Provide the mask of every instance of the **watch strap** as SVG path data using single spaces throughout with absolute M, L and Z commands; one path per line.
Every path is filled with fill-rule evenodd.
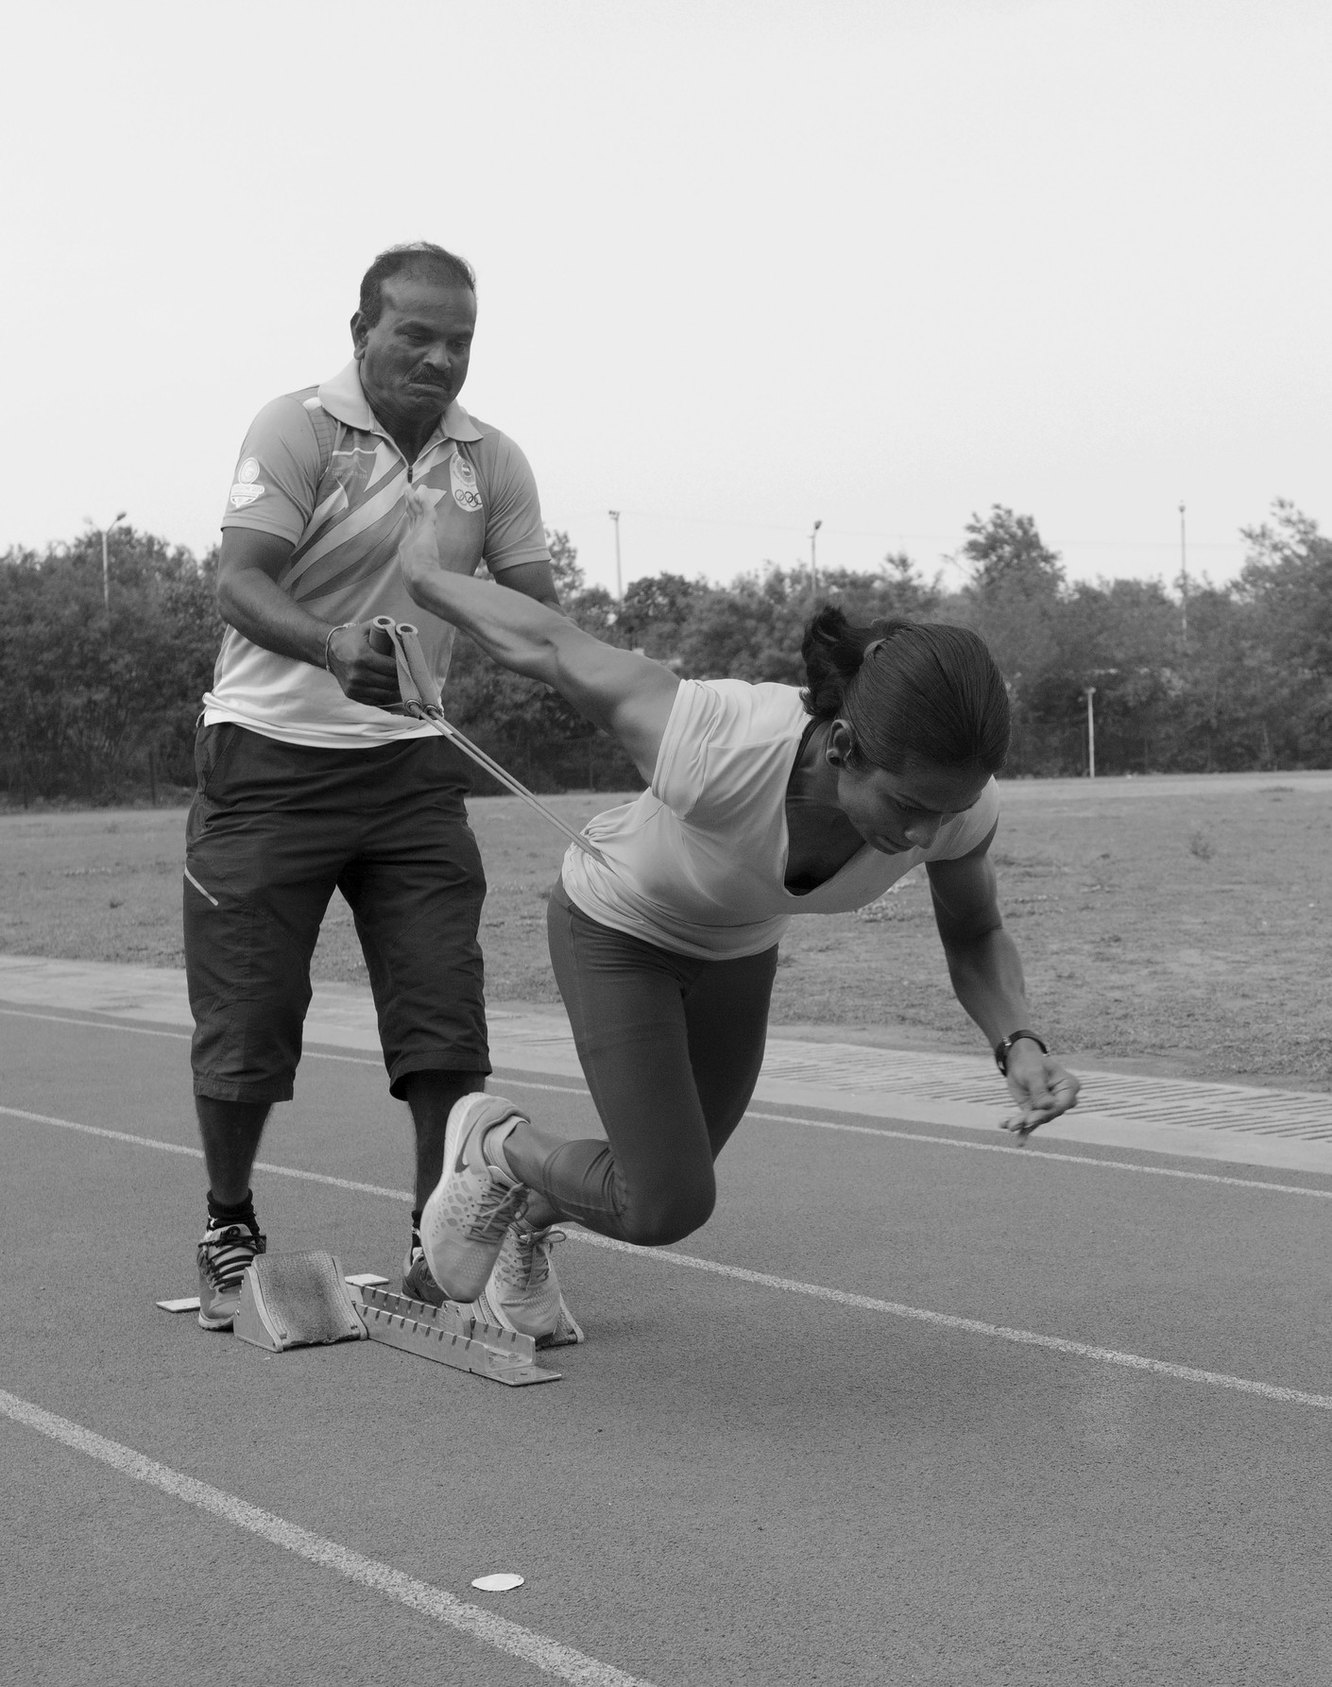
M 1028 1029 L 1017 1029 L 994 1046 L 994 1057 L 1000 1074 L 1006 1077 L 1008 1056 L 1013 1045 L 1019 1040 L 1026 1039 L 1035 1042 L 1044 1055 L 1049 1053 L 1048 1046 L 1036 1033 Z

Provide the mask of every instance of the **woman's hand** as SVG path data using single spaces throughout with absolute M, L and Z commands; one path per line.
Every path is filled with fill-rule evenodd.
M 421 488 L 408 486 L 404 499 L 408 521 L 399 545 L 398 556 L 404 581 L 413 600 L 420 603 L 420 587 L 440 570 L 439 546 L 433 505 Z
M 1003 1121 L 1002 1128 L 1023 1135 L 1075 1106 L 1081 1082 L 1052 1057 L 1043 1053 L 1036 1042 L 1024 1037 L 1012 1045 L 1007 1055 L 1007 1081 L 1010 1092 L 1021 1108 L 1017 1117 Z

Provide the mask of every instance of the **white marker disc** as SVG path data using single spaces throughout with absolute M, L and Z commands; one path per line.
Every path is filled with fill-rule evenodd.
M 471 1584 L 474 1588 L 484 1591 L 509 1591 L 523 1585 L 524 1579 L 521 1575 L 510 1573 L 492 1573 L 473 1580 Z

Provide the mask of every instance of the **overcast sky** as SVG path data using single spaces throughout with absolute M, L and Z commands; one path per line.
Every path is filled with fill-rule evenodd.
M 612 509 L 620 510 L 623 581 L 665 570 L 723 581 L 766 562 L 807 564 L 816 519 L 818 565 L 868 570 L 899 548 L 952 583 L 967 519 L 997 502 L 1032 515 L 1075 579 L 1177 576 L 1184 501 L 1190 575 L 1230 579 L 1244 558 L 1238 528 L 1262 521 L 1278 495 L 1332 524 L 1329 406 L 1332 8 L 1322 0 L 549 0 L 455 4 L 450 0 L 228 0 L 224 5 L 46 0 L 10 26 L 1 110 L 5 399 L 0 545 L 45 546 L 127 510 L 131 523 L 201 552 L 213 542 L 243 432 L 264 401 L 333 374 L 347 359 L 360 274 L 384 245 L 425 237 L 464 253 L 479 273 L 479 329 L 463 403 L 516 438 L 536 470 L 547 525 L 569 532 L 591 583 L 616 584 Z

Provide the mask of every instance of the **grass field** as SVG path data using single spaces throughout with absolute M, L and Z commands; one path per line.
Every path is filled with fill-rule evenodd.
M 1332 773 L 1014 782 L 1003 787 L 1003 819 L 995 848 L 1005 915 L 1023 953 L 1035 1021 L 1070 1064 L 1332 1089 L 1332 850 Z M 9 813 L 0 816 L 0 952 L 180 967 L 179 917 L 184 809 Z M 979 1036 L 952 997 L 923 881 L 918 873 L 874 908 L 857 915 L 796 919 L 784 944 L 772 1023 L 814 1037 L 848 1037 L 904 1046 L 980 1048 Z M 562 854 L 563 839 L 515 798 L 479 798 L 471 808 L 491 884 L 482 933 L 492 1002 L 557 1003 L 545 950 L 544 901 Z M 357 982 L 365 976 L 348 909 L 335 898 L 314 960 L 317 979 Z M 618 799 L 603 794 L 551 798 L 561 817 L 574 826 Z

